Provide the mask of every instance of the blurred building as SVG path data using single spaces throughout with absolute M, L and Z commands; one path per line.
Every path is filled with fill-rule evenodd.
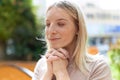
M 119 11 L 117 10 L 106 10 L 102 9 L 91 3 L 87 3 L 86 5 L 82 6 L 82 8 L 86 18 L 86 22 L 87 28 L 89 39 L 89 45 L 92 46 L 97 46 L 99 50 L 102 54 L 105 54 L 109 49 L 110 45 L 115 43 L 116 42 L 119 37 L 120 39 L 120 9 Z
M 93 4 L 89 3 L 87 4 L 85 4 L 87 5 L 83 7 L 83 11 L 86 17 L 86 21 L 88 30 L 89 36 L 116 36 L 120 37 L 119 35 L 120 33 L 120 11 L 116 10 L 118 11 L 113 10 L 115 11 L 111 10 L 105 10 L 101 9 Z M 93 32 L 91 31 L 92 29 L 93 31 Z

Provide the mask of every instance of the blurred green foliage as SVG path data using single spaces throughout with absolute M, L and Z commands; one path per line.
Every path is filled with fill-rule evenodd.
M 111 49 L 108 51 L 108 55 L 110 59 L 110 63 L 112 72 L 113 80 L 120 80 L 120 41 L 119 39 L 115 45 L 112 45 Z
M 40 41 L 36 40 L 36 37 L 43 38 L 42 33 L 42 29 L 44 26 L 44 24 L 40 23 L 43 22 L 42 20 L 38 22 L 40 22 L 39 24 L 35 24 L 37 23 L 36 18 L 37 17 L 33 14 L 32 10 L 33 8 L 32 4 L 32 0 L 0 0 L 0 39 L 7 47 L 6 41 L 10 39 L 14 40 L 12 45 L 14 46 L 14 54 L 10 55 L 12 56 L 11 59 L 18 59 L 25 60 L 28 55 L 31 54 L 32 56 L 32 60 L 37 60 L 39 58 L 39 54 L 43 54 L 45 50 L 45 43 L 44 41 Z M 10 57 L 9 55 L 8 57 Z M 39 28 L 40 27 L 42 28 Z M 38 30 L 39 29 L 41 30 Z

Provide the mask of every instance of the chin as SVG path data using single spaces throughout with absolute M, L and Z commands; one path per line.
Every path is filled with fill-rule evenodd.
M 54 46 L 50 46 L 50 48 L 52 48 L 57 49 L 62 47 Z
M 65 46 L 57 45 L 50 45 L 50 48 L 58 49 L 59 48 L 63 48 Z

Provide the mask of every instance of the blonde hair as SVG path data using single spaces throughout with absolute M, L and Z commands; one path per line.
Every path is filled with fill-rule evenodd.
M 84 19 L 82 12 L 79 7 L 75 4 L 67 1 L 61 1 L 57 2 L 50 6 L 47 10 L 48 12 L 51 8 L 56 7 L 57 7 L 62 9 L 66 11 L 72 18 L 75 24 L 78 29 L 78 34 L 76 43 L 76 47 L 74 52 L 72 56 L 72 57 L 74 60 L 75 66 L 76 66 L 80 69 L 82 73 L 87 74 L 88 72 L 87 60 L 89 60 L 89 56 L 87 55 L 86 48 L 87 34 L 86 27 Z M 48 46 L 49 48 L 49 43 Z

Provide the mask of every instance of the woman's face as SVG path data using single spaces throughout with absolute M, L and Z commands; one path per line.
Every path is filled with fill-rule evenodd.
M 46 21 L 45 34 L 48 45 L 49 43 L 50 48 L 61 48 L 70 46 L 73 42 L 77 31 L 76 28 L 76 27 L 70 15 L 64 10 L 63 9 L 54 7 L 55 8 L 51 8 L 50 11 L 49 9 L 46 15 Z

